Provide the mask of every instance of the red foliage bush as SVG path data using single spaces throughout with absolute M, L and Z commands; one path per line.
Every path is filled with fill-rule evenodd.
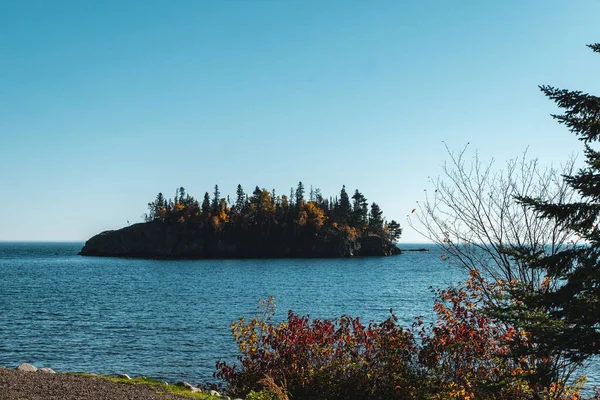
M 470 279 L 464 284 L 452 289 L 438 291 L 434 309 L 437 316 L 436 322 L 427 326 L 418 320 L 410 329 L 400 327 L 394 314 L 380 324 L 372 322 L 365 326 L 359 319 L 345 316 L 332 320 L 311 319 L 289 311 L 287 320 L 276 324 L 268 322 L 274 310 L 273 299 L 263 302 L 264 314 L 247 322 L 243 319 L 232 325 L 233 335 L 239 346 L 238 364 L 217 363 L 216 376 L 226 381 L 233 393 L 242 395 L 263 389 L 261 382 L 267 377 L 292 398 L 303 399 L 538 399 L 578 399 L 578 393 L 566 387 L 563 382 L 557 382 L 548 387 L 537 387 L 528 378 L 534 375 L 539 361 L 512 356 L 511 346 L 527 344 L 527 334 L 494 322 L 481 308 L 485 296 L 501 296 L 505 290 L 505 284 L 501 282 L 489 284 L 473 270 Z

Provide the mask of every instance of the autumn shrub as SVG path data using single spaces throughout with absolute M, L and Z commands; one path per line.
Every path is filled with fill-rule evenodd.
M 261 380 L 267 377 L 285 388 L 292 398 L 312 399 L 327 398 L 410 398 L 417 389 L 418 378 L 416 342 L 412 333 L 398 326 L 396 319 L 393 315 L 381 324 L 370 323 L 367 327 L 357 318 L 343 316 L 335 320 L 311 319 L 307 316 L 299 316 L 290 310 L 287 320 L 278 324 L 270 324 L 266 316 L 272 312 L 274 305 L 270 300 L 264 304 L 266 313 L 247 322 L 243 319 L 231 326 L 240 351 L 239 365 L 218 364 L 218 376 L 229 383 L 232 391 L 238 395 L 261 390 Z
M 269 322 L 275 307 L 272 299 L 262 303 L 263 314 L 248 321 L 242 319 L 232 325 L 232 331 L 240 352 L 237 364 L 218 362 L 216 375 L 227 382 L 232 393 L 243 395 L 250 393 L 278 393 L 293 399 L 462 399 L 466 400 L 491 399 L 578 399 L 580 394 L 563 382 L 554 382 L 542 387 L 534 381 L 536 369 L 544 366 L 544 362 L 519 355 L 513 348 L 528 345 L 527 333 L 494 321 L 487 313 L 485 307 L 487 296 L 503 297 L 508 289 L 506 282 L 487 283 L 474 269 L 466 282 L 450 289 L 437 291 L 434 309 L 436 320 L 429 325 L 418 320 L 409 328 L 402 328 L 393 312 L 384 322 L 363 324 L 360 319 L 346 316 L 331 320 L 315 319 L 289 312 L 286 320 L 278 323 Z M 264 387 L 267 379 L 270 387 Z
M 504 282 L 489 284 L 474 269 L 465 283 L 457 287 L 438 291 L 434 309 L 437 319 L 430 327 L 420 329 L 421 345 L 419 354 L 421 365 L 427 371 L 429 390 L 435 399 L 526 399 L 535 397 L 535 393 L 526 378 L 529 369 L 524 360 L 519 360 L 512 356 L 511 347 L 518 341 L 526 340 L 525 333 L 494 322 L 484 310 L 485 296 L 501 296 L 505 290 Z

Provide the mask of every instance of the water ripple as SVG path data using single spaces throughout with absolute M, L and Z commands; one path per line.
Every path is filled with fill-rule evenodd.
M 0 243 L 0 365 L 13 366 L 21 362 L 30 362 L 40 367 L 48 366 L 60 371 L 82 371 L 111 374 L 124 372 L 173 381 L 182 379 L 198 383 L 212 380 L 215 360 L 232 360 L 237 350 L 230 333 L 230 323 L 243 316 L 252 317 L 256 311 L 257 300 L 275 296 L 277 304 L 276 319 L 283 319 L 289 309 L 318 318 L 333 318 L 345 314 L 378 321 L 385 320 L 391 307 L 404 325 L 410 325 L 418 315 L 430 316 L 433 299 L 430 286 L 441 288 L 462 278 L 462 273 L 440 260 L 438 253 L 407 253 L 397 257 L 351 259 L 223 260 L 164 261 L 105 258 L 89 258 L 77 256 L 82 243 Z M 589 377 L 592 384 L 600 384 L 600 377 L 591 370 Z

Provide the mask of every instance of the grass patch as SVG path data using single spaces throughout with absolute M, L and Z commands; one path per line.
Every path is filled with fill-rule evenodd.
M 207 394 L 208 393 L 193 392 L 182 386 L 176 385 L 170 385 L 162 381 L 152 379 L 145 377 L 137 377 L 130 379 L 115 376 L 88 374 L 90 373 L 74 373 L 74 375 L 100 378 L 116 383 L 134 385 L 144 385 L 149 387 L 157 393 L 160 394 L 171 394 L 192 399 L 203 400 L 216 400 L 221 398 Z

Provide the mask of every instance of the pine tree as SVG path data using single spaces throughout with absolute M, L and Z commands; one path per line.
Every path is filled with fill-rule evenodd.
M 304 203 L 304 186 L 301 181 L 298 184 L 295 194 L 296 200 L 295 204 L 299 209 Z
M 338 209 L 338 216 L 339 220 L 344 221 L 344 222 L 348 220 L 350 216 L 351 208 L 349 197 L 347 193 L 344 184 L 341 190 Z
M 367 222 L 368 208 L 368 204 L 367 200 L 363 194 L 357 189 L 352 197 L 353 201 L 353 212 L 352 225 L 357 228 L 362 229 Z
M 522 302 L 520 308 L 511 307 L 497 310 L 505 320 L 529 332 L 536 356 L 540 359 L 544 357 L 563 362 L 571 366 L 579 366 L 589 357 L 600 353 L 600 234 L 599 230 L 600 212 L 600 152 L 593 150 L 589 143 L 600 141 L 600 98 L 578 91 L 565 90 L 547 86 L 539 86 L 542 92 L 564 110 L 564 114 L 551 116 L 584 141 L 586 166 L 571 176 L 565 176 L 566 183 L 579 192 L 580 201 L 568 204 L 558 204 L 525 197 L 517 198 L 521 203 L 537 211 L 541 218 L 554 219 L 582 240 L 583 245 L 573 245 L 553 255 L 533 254 L 524 249 L 514 256 L 526 261 L 531 269 L 544 272 L 552 284 L 546 285 L 539 290 L 523 287 L 514 292 L 514 296 Z M 557 366 L 550 366 L 539 376 L 534 377 L 539 382 L 552 382 L 561 372 Z M 595 52 L 600 53 L 600 44 L 588 46 Z
M 315 190 L 315 200 L 318 204 L 322 204 L 324 201 L 321 191 L 321 189 L 317 188 Z
M 186 202 L 185 191 L 184 187 L 180 187 L 179 190 L 179 202 L 182 204 L 187 205 Z
M 166 212 L 166 208 L 167 204 L 162 193 L 159 192 L 156 198 L 153 202 L 148 203 L 148 212 L 145 218 L 146 222 L 154 221 L 155 220 L 159 220 L 164 221 L 164 216 Z
M 154 219 L 158 219 L 162 221 L 164 221 L 164 217 L 166 213 L 166 202 L 162 193 L 163 192 L 159 192 L 155 201 L 154 214 Z
M 371 205 L 371 209 L 369 215 L 369 220 L 368 224 L 369 228 L 369 231 L 376 233 L 381 233 L 383 226 L 383 219 L 382 217 L 383 213 L 381 209 L 374 201 Z
M 246 196 L 242 187 L 241 184 L 238 184 L 236 192 L 237 196 L 235 205 L 235 209 L 237 213 L 242 214 L 245 212 Z
M 289 207 L 289 201 L 287 196 L 286 195 L 282 195 L 281 200 L 281 206 L 286 213 Z
M 220 201 L 220 193 L 218 185 L 215 185 L 214 190 L 213 197 L 211 205 L 212 213 L 216 215 L 219 211 Z
M 208 192 L 205 192 L 203 200 L 201 207 L 202 213 L 205 216 L 203 217 L 207 217 L 210 211 L 210 198 Z
M 398 240 L 400 237 L 402 233 L 402 227 L 401 229 L 399 222 L 398 224 L 395 220 L 391 220 L 387 225 L 389 231 L 390 239 L 390 240 L 394 242 Z

